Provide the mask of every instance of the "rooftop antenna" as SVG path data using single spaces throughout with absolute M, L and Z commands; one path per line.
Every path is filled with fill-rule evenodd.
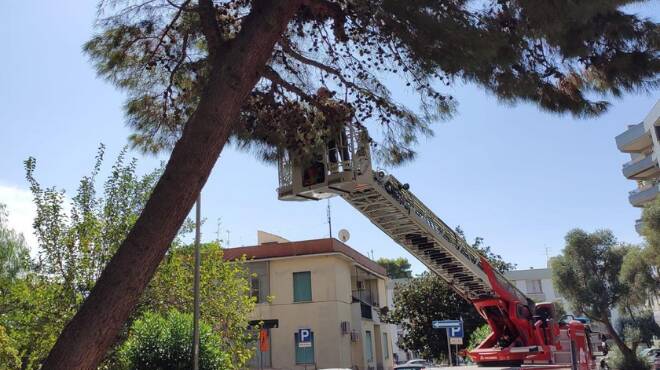
M 328 199 L 327 206 L 327 219 L 329 230 L 329 237 L 332 238 L 332 229 L 331 212 L 331 208 L 330 199 Z
M 546 267 L 548 267 L 549 261 L 549 254 L 550 248 L 546 246 L 543 247 L 545 247 L 546 261 Z
M 221 218 L 218 218 L 217 221 L 216 239 L 216 242 L 219 246 L 221 241 L 220 236 L 220 230 L 221 222 Z
M 227 246 L 228 247 L 230 243 L 230 231 L 228 230 L 226 230 L 227 236 L 226 244 Z

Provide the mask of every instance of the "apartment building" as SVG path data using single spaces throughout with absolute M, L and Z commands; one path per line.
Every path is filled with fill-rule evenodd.
M 569 309 L 567 302 L 555 290 L 552 281 L 552 273 L 550 268 L 540 268 L 538 269 L 516 270 L 506 272 L 505 275 L 518 289 L 526 294 L 530 298 L 536 302 L 553 302 L 560 301 L 568 311 Z
M 630 154 L 630 161 L 623 164 L 622 173 L 628 179 L 636 181 L 637 187 L 629 193 L 629 202 L 636 207 L 642 207 L 656 198 L 660 190 L 660 169 L 658 158 L 660 151 L 660 99 L 642 121 L 642 122 L 628 126 L 627 130 L 615 137 L 618 150 Z M 641 232 L 641 220 L 638 219 L 635 224 L 637 231 Z
M 259 346 L 249 368 L 293 370 L 306 369 L 341 368 L 387 370 L 393 368 L 392 339 L 394 335 L 389 326 L 379 321 L 378 311 L 387 303 L 386 272 L 384 268 L 342 242 L 332 238 L 291 242 L 271 234 L 260 232 L 258 245 L 254 246 L 225 249 L 225 259 L 233 260 L 244 255 L 249 259 L 247 266 L 253 275 L 251 283 L 253 296 L 258 300 L 251 318 L 253 324 L 261 324 L 267 333 L 265 346 Z M 301 329 L 309 333 L 307 342 L 301 344 Z

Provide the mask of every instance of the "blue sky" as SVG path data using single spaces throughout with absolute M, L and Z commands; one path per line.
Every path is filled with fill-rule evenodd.
M 583 120 L 541 112 L 531 105 L 504 106 L 475 86 L 459 86 L 449 90 L 459 101 L 458 113 L 452 120 L 435 124 L 435 137 L 420 142 L 418 160 L 403 167 L 390 170 L 402 181 L 410 183 L 412 191 L 451 226 L 461 225 L 469 237 L 480 236 L 498 253 L 521 268 L 546 266 L 546 247 L 552 256 L 561 252 L 565 233 L 576 226 L 590 231 L 601 228 L 611 228 L 621 241 L 640 242 L 633 225 L 640 212 L 628 203 L 627 194 L 635 185 L 621 175 L 621 165 L 629 158 L 617 150 L 614 139 L 627 125 L 641 121 L 658 99 L 658 93 L 628 96 L 613 101 L 610 111 L 597 119 Z M 11 225 L 29 234 L 31 210 L 22 162 L 30 155 L 38 158 L 37 176 L 43 184 L 74 192 L 81 177 L 91 171 L 97 146 L 102 142 L 108 146 L 106 167 L 126 143 L 129 130 L 125 127 L 122 110 L 123 96 L 109 84 L 97 78 L 80 46 L 92 35 L 96 10 L 93 1 L 26 2 L 12 1 L 5 5 L 7 17 L 0 24 L 0 36 L 4 43 L 0 69 L 0 201 L 9 204 Z M 326 202 L 290 203 L 278 201 L 275 192 L 277 181 L 276 169 L 258 161 L 248 154 L 225 149 L 203 192 L 204 240 L 216 239 L 217 218 L 221 219 L 222 238 L 229 231 L 230 246 L 249 245 L 256 243 L 256 230 L 266 230 L 292 240 L 327 237 Z M 346 227 L 352 236 L 348 244 L 366 254 L 372 251 L 375 257 L 410 256 L 356 211 L 340 199 L 332 199 L 333 231 Z M 162 158 L 146 157 L 133 153 L 140 161 L 140 170 L 146 171 L 156 166 Z M 393 82 L 397 94 L 403 102 L 416 106 L 405 88 Z M 643 10 L 645 14 L 660 14 L 656 3 Z M 413 260 L 414 271 L 422 271 L 422 265 Z

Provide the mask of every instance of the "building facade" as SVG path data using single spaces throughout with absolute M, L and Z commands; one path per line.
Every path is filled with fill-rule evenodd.
M 659 99 L 641 123 L 628 126 L 626 130 L 615 138 L 618 149 L 623 152 L 630 154 L 630 161 L 623 164 L 622 171 L 624 176 L 628 179 L 636 181 L 637 187 L 629 193 L 629 202 L 636 207 L 642 207 L 655 199 L 660 191 L 660 168 L 658 158 L 660 154 L 660 101 Z M 639 233 L 641 229 L 641 220 L 637 220 L 635 226 Z
M 245 256 L 249 259 L 247 266 L 252 274 L 251 281 L 252 293 L 258 302 L 251 318 L 253 324 L 261 324 L 266 332 L 265 344 L 258 346 L 250 367 L 255 368 L 290 370 L 307 369 L 340 368 L 388 370 L 393 368 L 392 339 L 395 334 L 388 325 L 380 322 L 378 312 L 387 303 L 386 272 L 384 268 L 338 240 L 325 239 L 289 242 L 268 234 L 260 234 L 260 245 L 255 246 L 225 249 L 225 259 L 232 260 Z

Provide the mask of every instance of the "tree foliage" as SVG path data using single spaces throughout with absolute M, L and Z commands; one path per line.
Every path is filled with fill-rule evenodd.
M 639 344 L 644 344 L 649 347 L 653 347 L 652 337 L 660 337 L 660 327 L 654 318 L 652 310 L 634 310 L 637 311 L 631 314 L 624 311 L 616 324 L 617 332 L 621 334 L 622 338 L 625 342 L 630 343 L 633 350 L 635 353 Z
M 350 119 L 378 129 L 376 154 L 386 163 L 395 164 L 414 158 L 417 137 L 431 135 L 430 123 L 453 114 L 456 104 L 444 87 L 460 81 L 474 82 L 506 102 L 529 101 L 551 112 L 569 112 L 577 117 L 601 114 L 609 104 L 601 100 L 590 100 L 594 96 L 619 95 L 624 91 L 644 90 L 656 86 L 658 35 L 657 24 L 620 9 L 631 1 L 603 1 L 584 4 L 564 0 L 543 4 L 519 0 L 478 3 L 461 1 L 315 0 L 292 0 L 281 4 L 301 8 L 276 46 L 250 97 L 243 104 L 241 118 L 235 125 L 233 138 L 246 147 L 256 147 L 267 160 L 275 157 L 277 147 L 301 150 L 319 141 L 326 141 L 330 132 Z M 243 0 L 193 2 L 189 0 L 102 1 L 98 33 L 84 46 L 99 74 L 130 94 L 126 107 L 133 144 L 149 152 L 171 148 L 195 110 L 219 50 L 237 38 L 244 20 L 254 7 L 253 1 Z M 407 107 L 396 102 L 386 82 L 393 75 L 417 94 L 420 107 Z M 317 93 L 321 86 L 339 93 L 336 104 L 327 104 L 327 98 Z
M 201 300 L 200 305 L 201 319 L 209 324 L 212 330 L 223 339 L 218 348 L 230 358 L 231 366 L 225 369 L 241 369 L 253 354 L 252 341 L 252 333 L 247 331 L 247 320 L 254 307 L 254 298 L 250 296 L 249 274 L 244 265 L 244 259 L 228 262 L 223 260 L 223 251 L 217 243 L 208 243 L 201 246 L 200 294 Z M 182 246 L 173 249 L 162 263 L 144 294 L 141 304 L 143 308 L 165 315 L 171 308 L 182 312 L 193 312 L 193 293 L 191 289 L 193 284 L 194 255 L 192 246 Z
M 407 259 L 403 257 L 399 257 L 392 259 L 384 258 L 380 258 L 375 262 L 387 269 L 387 275 L 390 279 L 411 278 L 412 276 L 411 265 Z
M 37 210 L 33 226 L 39 242 L 39 257 L 37 270 L 64 285 L 73 305 L 88 295 L 101 272 L 127 234 L 139 215 L 153 187 L 161 172 L 160 168 L 140 177 L 136 171 L 137 159 L 126 159 L 126 149 L 122 150 L 112 167 L 110 174 L 103 184 L 103 193 L 99 195 L 96 186 L 96 180 L 102 165 L 106 147 L 102 144 L 98 150 L 94 165 L 90 175 L 83 177 L 74 196 L 68 199 L 63 190 L 58 190 L 54 187 L 43 188 L 35 177 L 36 159 L 30 158 L 25 161 L 26 174 Z
M 471 350 L 475 348 L 485 340 L 492 332 L 488 324 L 484 324 L 475 329 L 469 336 L 468 341 L 467 348 Z
M 566 298 L 575 312 L 580 312 L 592 319 L 604 324 L 627 362 L 635 362 L 635 343 L 632 349 L 624 342 L 624 333 L 615 331 L 611 317 L 611 311 L 618 308 L 634 322 L 637 322 L 636 313 L 640 303 L 644 301 L 643 294 L 645 293 L 635 290 L 649 278 L 642 278 L 643 271 L 632 272 L 624 268 L 624 261 L 628 258 L 638 258 L 639 248 L 619 244 L 610 230 L 604 230 L 588 233 L 579 229 L 569 231 L 565 238 L 566 244 L 562 255 L 552 258 L 553 283 L 560 294 Z M 633 328 L 629 325 L 630 338 Z
M 173 309 L 163 314 L 151 312 L 147 312 L 133 323 L 129 331 L 129 338 L 118 348 L 119 365 L 116 370 L 186 370 L 191 368 L 192 358 L 192 343 L 191 339 L 192 327 L 192 315 L 181 313 Z M 224 340 L 218 333 L 213 331 L 208 323 L 200 321 L 200 345 L 199 370 L 231 369 L 236 368 L 232 363 L 230 355 L 222 350 Z
M 399 338 L 398 344 L 401 348 L 419 353 L 422 358 L 433 359 L 446 359 L 447 341 L 445 330 L 432 329 L 432 320 L 452 320 L 463 319 L 465 335 L 469 336 L 472 332 L 485 323 L 484 319 L 478 314 L 470 302 L 465 300 L 453 291 L 449 287 L 439 276 L 433 274 L 425 273 L 420 276 L 395 286 L 394 309 L 386 314 L 385 321 L 402 326 L 404 334 Z
M 0 279 L 14 279 L 18 273 L 28 268 L 29 260 L 29 250 L 24 239 L 23 235 L 8 227 L 8 214 L 6 210 L 6 205 L 0 203 Z
M 642 220 L 643 222 L 643 227 L 642 232 L 646 243 L 642 252 L 641 258 L 645 261 L 646 267 L 651 269 L 652 275 L 656 281 L 656 293 L 660 288 L 660 198 L 656 198 L 656 200 L 648 205 L 644 208 Z
M 9 339 L 1 343 L 0 356 L 17 354 L 21 369 L 37 369 L 55 342 L 58 334 L 75 313 L 84 298 L 88 294 L 105 265 L 130 230 L 140 213 L 160 173 L 160 168 L 138 176 L 136 159 L 127 160 L 125 149 L 120 153 L 99 191 L 97 178 L 102 168 L 105 148 L 100 146 L 91 175 L 83 177 L 73 198 L 68 198 L 63 190 L 42 187 L 35 177 L 36 161 L 32 157 L 26 163 L 26 170 L 37 210 L 34 226 L 38 239 L 39 258 L 29 264 L 29 256 L 25 256 L 27 268 L 15 280 L 0 279 L 0 327 Z M 218 347 L 211 351 L 221 351 L 232 365 L 238 368 L 246 362 L 251 354 L 247 327 L 247 316 L 253 306 L 247 277 L 241 261 L 231 263 L 223 261 L 221 248 L 216 244 L 204 245 L 202 256 L 202 318 L 209 323 Z M 149 313 L 167 316 L 172 309 L 182 312 L 192 311 L 192 249 L 179 239 L 174 242 L 171 251 L 162 263 L 141 302 L 139 311 L 134 314 L 133 320 Z M 121 364 L 120 352 L 114 351 L 104 364 L 104 368 L 113 369 Z M 128 338 L 129 331 L 125 331 L 119 338 L 120 342 Z M 190 229 L 188 224 L 181 231 L 181 236 Z

